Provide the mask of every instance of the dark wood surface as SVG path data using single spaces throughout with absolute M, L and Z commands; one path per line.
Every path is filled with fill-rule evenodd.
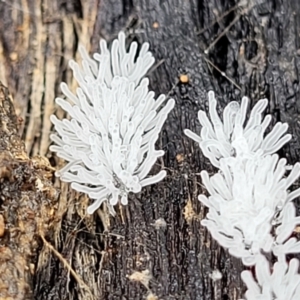
M 22 277 L 28 291 L 18 298 L 13 298 L 7 288 L 9 284 L 0 275 L 0 299 L 47 299 L 134 299 L 235 300 L 241 298 L 245 289 L 239 277 L 243 267 L 239 260 L 231 257 L 215 242 L 200 224 L 206 212 L 197 199 L 197 195 L 203 192 L 199 172 L 203 169 L 214 171 L 195 143 L 183 135 L 183 129 L 200 130 L 197 115 L 197 110 L 207 108 L 207 91 L 214 90 L 221 110 L 231 100 L 240 100 L 244 94 L 250 97 L 252 106 L 258 100 L 266 97 L 271 101 L 268 110 L 274 117 L 274 121 L 288 122 L 294 140 L 280 152 L 291 164 L 299 160 L 299 132 L 300 2 L 275 0 L 229 1 L 208 0 L 196 1 L 118 1 L 8 0 L 0 2 L 0 79 L 12 95 L 17 116 L 7 115 L 16 124 L 12 130 L 18 131 L 30 157 L 47 157 L 56 169 L 64 165 L 48 151 L 51 128 L 49 117 L 53 112 L 62 118 L 63 112 L 54 105 L 54 97 L 60 95 L 59 84 L 63 80 L 75 87 L 67 62 L 71 58 L 79 60 L 77 49 L 79 43 L 85 45 L 90 53 L 97 51 L 100 37 L 110 41 L 122 30 L 126 32 L 129 41 L 149 42 L 157 64 L 149 72 L 150 86 L 157 94 L 164 93 L 175 99 L 177 107 L 170 113 L 156 146 L 166 151 L 165 156 L 156 163 L 153 172 L 165 167 L 169 175 L 160 183 L 143 189 L 142 193 L 130 196 L 129 206 L 117 208 L 117 217 L 110 217 L 105 209 L 90 217 L 85 214 L 88 198 L 71 190 L 53 176 L 53 185 L 60 194 L 58 203 L 48 197 L 54 211 L 47 211 L 45 222 L 50 224 L 42 232 L 35 226 L 26 246 L 34 254 L 23 258 L 25 267 L 29 263 L 35 266 L 31 275 Z M 2 215 L 6 223 L 13 202 L 19 199 L 1 195 L 0 228 Z M 6 150 L 12 158 L 1 157 L 0 170 L 4 163 L 19 165 L 13 142 Z M 2 248 L 11 245 L 10 227 L 4 238 L 0 238 Z M 215 271 L 222 273 L 222 280 L 212 280 Z M 0 129 L 1 139 L 5 129 L 2 122 Z M 42 204 L 38 202 L 35 208 L 40 213 Z M 181 75 L 187 75 L 190 80 L 186 83 Z M 1 294 L 2 290 L 7 292 L 6 298 Z M 13 257 L 6 260 L 12 264 Z

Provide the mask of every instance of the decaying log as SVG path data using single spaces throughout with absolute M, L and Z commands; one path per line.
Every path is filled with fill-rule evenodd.
M 0 274 L 0 299 L 95 299 L 232 300 L 240 299 L 245 289 L 239 276 L 243 268 L 239 260 L 233 258 L 214 241 L 200 223 L 206 212 L 197 199 L 197 195 L 203 192 L 199 173 L 202 169 L 213 170 L 208 161 L 201 154 L 198 146 L 182 134 L 185 127 L 198 132 L 197 110 L 207 108 L 207 90 L 214 89 L 221 109 L 230 101 L 240 99 L 244 94 L 250 97 L 252 106 L 259 99 L 265 97 L 270 100 L 269 111 L 276 121 L 288 122 L 294 139 L 281 153 L 293 164 L 300 158 L 299 95 L 300 46 L 299 41 L 300 1 L 258 0 L 246 1 L 194 0 L 190 1 L 108 0 L 71 1 L 51 0 L 0 0 L 0 80 L 7 85 L 14 98 L 17 117 L 12 113 L 10 101 L 0 107 L 5 112 L 1 127 L 0 172 L 0 235 L 2 229 L 0 267 L 5 272 Z M 56 169 L 64 164 L 48 152 L 51 127 L 49 116 L 55 112 L 60 118 L 64 114 L 54 104 L 55 95 L 60 96 L 59 83 L 63 81 L 76 88 L 67 64 L 69 59 L 79 60 L 78 45 L 82 44 L 92 53 L 97 51 L 100 37 L 110 42 L 120 30 L 125 31 L 129 41 L 148 42 L 158 64 L 149 73 L 151 87 L 157 94 L 164 93 L 176 99 L 176 107 L 169 117 L 158 142 L 159 148 L 166 151 L 164 158 L 156 163 L 154 172 L 164 167 L 168 172 L 167 178 L 159 184 L 145 188 L 142 193 L 131 197 L 128 207 L 119 207 L 115 219 L 109 216 L 105 207 L 93 216 L 87 216 L 85 210 L 89 199 L 73 191 L 53 177 L 53 171 L 44 158 L 29 159 L 26 155 L 47 157 Z M 59 202 L 55 202 L 57 190 L 60 190 Z M 26 150 L 17 134 L 25 141 Z M 54 179 L 54 189 L 49 179 Z
M 24 144 L 21 140 L 18 134 L 18 119 L 15 113 L 12 101 L 7 89 L 0 82 L 0 203 L 0 299 L 13 300 L 33 299 L 33 282 L 36 269 L 38 253 L 41 247 L 40 236 L 48 236 L 50 228 L 54 218 L 55 206 L 58 196 L 56 189 L 52 187 L 51 179 L 52 175 L 52 169 L 46 160 L 37 157 L 30 160 L 26 154 Z

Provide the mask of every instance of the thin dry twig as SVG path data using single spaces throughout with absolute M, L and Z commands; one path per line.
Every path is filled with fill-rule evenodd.
M 242 1 L 236 5 L 235 6 L 231 8 L 220 16 L 215 20 L 208 25 L 202 29 L 196 32 L 197 35 L 199 35 L 201 34 L 212 27 L 214 24 L 220 21 L 230 13 L 235 10 L 244 5 L 245 4 L 244 1 Z
M 46 240 L 42 233 L 40 233 L 40 236 L 43 241 L 44 245 L 50 249 L 61 262 L 68 270 L 72 275 L 80 287 L 85 289 L 90 295 L 93 300 L 95 298 L 90 289 L 84 282 L 76 273 L 72 268 L 71 266 L 63 256 L 48 242 Z
M 234 19 L 222 32 L 208 47 L 208 48 L 203 51 L 205 52 L 203 53 L 208 54 L 210 49 L 227 33 L 230 29 L 240 18 L 240 17 L 246 13 L 248 13 L 256 4 L 253 3 L 253 4 L 248 7 L 244 8 Z
M 221 70 L 214 64 L 208 59 L 205 57 L 204 56 L 204 60 L 210 65 L 214 68 L 224 77 L 229 81 L 237 88 L 240 90 L 242 90 L 242 89 L 238 84 L 234 82 L 234 80 L 227 76 L 226 73 Z

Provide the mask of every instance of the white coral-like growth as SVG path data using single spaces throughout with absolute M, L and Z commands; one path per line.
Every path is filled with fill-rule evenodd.
M 287 177 L 284 177 L 286 170 L 286 159 L 283 158 L 279 160 L 278 154 L 268 155 L 257 160 L 250 159 L 246 160 L 240 160 L 237 158 L 220 159 L 220 172 L 210 177 L 206 171 L 201 172 L 202 180 L 210 195 L 208 198 L 204 195 L 199 195 L 199 200 L 209 208 L 206 218 L 200 223 L 208 228 L 214 238 L 224 247 L 228 248 L 230 253 L 235 256 L 242 258 L 244 265 L 253 265 L 256 261 L 256 257 L 262 248 L 265 252 L 269 252 L 274 248 L 276 236 L 271 235 L 273 226 L 279 226 L 276 230 L 276 235 L 280 235 L 278 242 L 282 243 L 287 238 L 291 235 L 296 225 L 300 223 L 292 212 L 286 212 L 290 218 L 289 223 L 283 221 L 285 214 L 281 211 L 288 204 L 293 205 L 290 201 L 299 195 L 299 189 L 289 195 L 288 189 L 300 175 L 300 164 L 296 164 Z
M 247 290 L 245 296 L 247 300 L 298 300 L 300 293 L 300 274 L 298 273 L 299 267 L 299 262 L 297 259 L 293 259 L 288 263 L 284 261 L 276 262 L 273 267 L 273 271 L 271 272 L 270 264 L 264 256 L 260 256 L 255 267 L 256 280 L 250 271 L 243 271 L 241 275 L 243 280 L 247 287 Z
M 197 142 L 198 142 L 203 153 L 211 162 L 215 167 L 219 168 L 220 164 L 219 159 L 224 158 L 233 157 L 237 156 L 245 158 L 256 158 L 263 155 L 272 154 L 279 150 L 285 144 L 291 139 L 291 134 L 285 134 L 288 128 L 288 124 L 279 122 L 275 125 L 271 132 L 264 137 L 265 131 L 271 121 L 271 115 L 268 115 L 263 119 L 262 115 L 268 103 L 267 99 L 259 100 L 253 108 L 248 121 L 246 124 L 247 108 L 249 100 L 246 96 L 242 98 L 241 104 L 235 101 L 230 102 L 225 108 L 223 114 L 223 123 L 216 110 L 217 103 L 213 91 L 208 92 L 210 120 L 204 111 L 200 110 L 198 114 L 199 121 L 202 126 L 200 137 L 188 129 L 184 130 L 185 134 Z
M 278 215 L 273 221 L 273 225 L 276 225 L 275 233 L 276 239 L 272 248 L 273 253 L 277 258 L 278 261 L 285 261 L 287 254 L 291 254 L 300 253 L 300 242 L 295 237 L 291 237 L 291 235 L 295 229 L 300 223 L 300 216 L 296 217 L 296 209 L 294 203 L 290 202 L 284 206 L 282 210 Z M 299 196 L 299 189 L 295 191 L 298 194 L 291 195 L 295 192 L 289 194 L 289 199 L 291 200 L 297 196 Z
M 210 177 L 206 171 L 201 172 L 203 182 L 210 196 L 199 195 L 199 200 L 210 209 L 207 216 L 201 223 L 208 228 L 214 238 L 223 246 L 227 248 L 232 255 L 242 258 L 244 265 L 254 265 L 261 250 L 268 252 L 273 251 L 275 255 L 281 258 L 287 253 L 291 253 L 300 249 L 297 243 L 290 241 L 286 241 L 299 221 L 295 216 L 293 209 L 294 205 L 291 201 L 300 195 L 300 188 L 291 193 L 287 191 L 300 175 L 300 164 L 298 163 L 292 168 L 288 176 L 285 174 L 287 170 L 286 159 L 280 159 L 274 152 L 278 151 L 284 144 L 290 140 L 291 135 L 287 134 L 288 124 L 277 123 L 269 134 L 263 136 L 271 120 L 271 116 L 267 116 L 263 119 L 262 115 L 267 105 L 267 100 L 259 100 L 251 112 L 248 122 L 246 123 L 248 99 L 244 97 L 240 105 L 236 102 L 231 102 L 224 108 L 223 122 L 216 112 L 216 101 L 213 92 L 209 92 L 209 112 L 211 121 L 203 111 L 198 112 L 199 120 L 202 126 L 201 137 L 186 129 L 185 134 L 199 143 L 204 155 L 210 159 L 211 163 L 219 169 L 218 173 Z
M 137 43 L 132 42 L 128 53 L 125 47 L 125 34 L 121 32 L 117 39 L 113 41 L 111 51 L 107 50 L 107 43 L 101 39 L 100 46 L 101 54 L 94 54 L 94 60 L 90 58 L 84 48 L 80 48 L 82 59 L 82 70 L 76 62 L 70 60 L 69 64 L 79 85 L 74 95 L 65 83 L 60 84 L 62 91 L 69 100 L 57 98 L 56 103 L 70 115 L 71 119 L 58 120 L 54 114 L 50 117 L 58 134 L 50 135 L 56 145 L 51 145 L 50 150 L 56 152 L 58 156 L 68 161 L 67 165 L 56 173 L 64 182 L 71 182 L 71 187 L 78 191 L 88 194 L 90 198 L 96 201 L 86 209 L 90 214 L 97 210 L 103 201 L 107 200 L 112 213 L 114 213 L 113 207 L 120 200 L 126 206 L 129 192 L 139 193 L 142 187 L 162 180 L 167 172 L 162 171 L 151 177 L 146 177 L 159 156 L 165 155 L 163 150 L 155 150 L 155 143 L 168 114 L 174 106 L 174 100 L 170 99 L 162 109 L 161 105 L 166 101 L 166 96 L 160 95 L 155 101 L 153 92 L 148 89 L 149 80 L 143 77 L 155 61 L 149 50 L 149 43 L 144 43 L 137 54 Z

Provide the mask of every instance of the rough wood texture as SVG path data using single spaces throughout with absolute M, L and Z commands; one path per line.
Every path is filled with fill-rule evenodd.
M 28 290 L 33 290 L 35 299 L 149 299 L 204 299 L 211 300 L 240 299 L 244 290 L 239 274 L 243 268 L 239 261 L 231 257 L 217 245 L 200 225 L 200 220 L 205 216 L 205 209 L 198 203 L 197 196 L 202 190 L 198 173 L 203 168 L 212 169 L 195 144 L 181 133 L 184 128 L 199 130 L 195 112 L 206 107 L 206 95 L 208 90 L 214 90 L 222 108 L 231 100 L 239 100 L 243 94 L 252 98 L 251 106 L 260 98 L 267 97 L 270 101 L 269 111 L 274 117 L 274 122 L 279 120 L 289 123 L 293 140 L 282 152 L 292 164 L 298 161 L 300 152 L 299 135 L 299 85 L 300 51 L 299 47 L 300 1 L 260 0 L 245 1 L 195 0 L 187 1 L 169 0 L 165 1 L 127 0 L 109 1 L 9 0 L 0 2 L 0 78 L 13 94 L 17 116 L 24 120 L 18 131 L 24 138 L 27 154 L 47 156 L 58 168 L 63 163 L 52 157 L 48 150 L 50 129 L 49 115 L 55 111 L 61 117 L 63 112 L 57 111 L 54 102 L 55 95 L 60 95 L 58 84 L 62 80 L 75 87 L 67 62 L 72 58 L 78 59 L 77 47 L 80 42 L 92 53 L 98 50 L 98 42 L 101 37 L 111 41 L 120 30 L 125 30 L 129 40 L 148 41 L 158 64 L 149 74 L 151 86 L 156 93 L 167 93 L 176 100 L 176 107 L 167 121 L 158 144 L 160 148 L 166 150 L 166 155 L 155 167 L 168 169 L 168 177 L 161 183 L 143 190 L 140 195 L 132 196 L 129 206 L 120 208 L 116 218 L 110 218 L 105 209 L 94 216 L 86 216 L 85 211 L 88 199 L 69 190 L 68 186 L 56 180 L 55 185 L 61 191 L 58 207 L 55 211 L 55 228 L 50 238 L 53 248 L 45 240 L 43 248 L 39 249 L 33 281 L 25 279 Z M 221 280 L 213 281 L 211 277 L 214 270 L 220 271 L 223 276 Z M 188 83 L 184 82 L 182 74 L 189 77 Z M 9 211 L 2 206 L 1 211 Z
M 1 207 L 0 214 L 0 299 L 13 300 L 33 299 L 33 284 L 37 254 L 39 248 L 38 237 L 49 233 L 51 221 L 54 218 L 55 204 L 58 194 L 49 180 L 52 176 L 51 168 L 44 159 L 37 157 L 29 159 L 24 151 L 24 144 L 18 135 L 18 120 L 15 113 L 11 99 L 6 88 L 0 82 L 0 150 L 0 203 Z

